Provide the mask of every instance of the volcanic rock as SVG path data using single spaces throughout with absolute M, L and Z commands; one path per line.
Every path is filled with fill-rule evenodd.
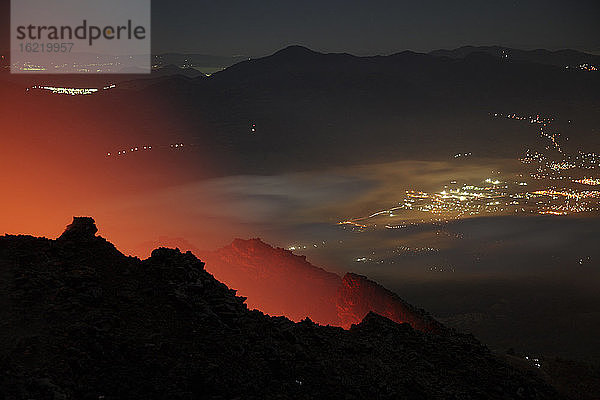
M 6 235 L 0 239 L 0 399 L 316 399 L 557 399 L 557 393 L 536 375 L 505 364 L 471 336 L 461 335 L 451 331 L 443 336 L 414 330 L 409 324 L 398 324 L 385 317 L 371 313 L 349 330 L 318 325 L 308 319 L 295 323 L 284 317 L 269 317 L 258 311 L 248 310 L 245 300 L 206 271 L 202 262 L 189 252 L 183 253 L 176 249 L 158 248 L 145 260 L 124 256 L 102 237 L 90 238 L 90 219 L 75 223 L 86 228 L 63 234 L 58 240 Z M 72 237 L 89 239 L 80 241 L 65 239 Z
M 374 312 L 386 317 L 393 321 L 400 323 L 408 323 L 415 329 L 426 332 L 441 334 L 445 333 L 449 330 L 423 310 L 414 307 L 389 290 L 361 275 L 350 273 L 346 273 L 342 281 L 342 286 L 338 293 L 337 303 L 338 315 L 340 319 L 340 325 L 347 328 L 361 320 L 370 312 Z
M 206 252 L 201 255 L 207 262 L 207 268 L 215 277 L 231 287 L 235 288 L 248 299 L 247 303 L 250 308 L 256 308 L 270 315 L 283 315 L 297 322 L 307 317 L 319 323 L 348 328 L 361 322 L 368 312 L 373 311 L 385 316 L 398 323 L 409 323 L 414 329 L 441 334 L 448 330 L 424 311 L 412 306 L 392 292 L 363 276 L 351 273 L 346 274 L 343 278 L 310 264 L 304 256 L 298 256 L 287 250 L 280 248 L 274 248 L 258 239 L 244 240 L 236 239 L 230 245 L 213 252 Z
M 96 226 L 93 218 L 89 217 L 73 217 L 72 223 L 68 225 L 63 233 L 59 238 L 61 240 L 88 240 L 94 238 L 98 230 Z
M 247 303 L 249 307 L 258 309 L 270 315 L 285 316 L 295 321 L 301 321 L 307 317 L 320 324 L 340 325 L 336 307 L 336 295 L 341 283 L 339 276 L 312 265 L 307 261 L 305 256 L 298 256 L 287 250 L 280 248 L 274 248 L 258 239 L 243 240 L 235 239 L 230 245 L 214 252 L 202 253 L 201 257 L 210 264 L 209 272 L 230 287 L 234 288 L 248 298 Z

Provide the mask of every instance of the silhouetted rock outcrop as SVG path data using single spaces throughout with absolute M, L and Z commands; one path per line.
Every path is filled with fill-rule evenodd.
M 98 230 L 96 226 L 93 218 L 89 217 L 74 217 L 72 223 L 68 225 L 63 233 L 59 238 L 61 240 L 89 240 L 94 238 Z
M 283 317 L 271 318 L 258 311 L 248 311 L 242 297 L 212 277 L 194 255 L 167 248 L 154 249 L 151 257 L 143 261 L 122 254 L 100 236 L 86 240 L 64 240 L 64 233 L 61 240 L 9 235 L 0 238 L 0 398 L 5 399 L 292 399 L 398 399 L 452 399 L 556 399 L 556 393 L 532 373 L 527 374 L 500 361 L 472 337 L 452 333 L 441 336 L 414 331 L 408 324 L 397 324 L 387 318 L 371 313 L 349 330 L 320 326 L 307 319 L 297 324 Z M 91 232 L 90 220 L 79 220 L 75 225 L 85 227 L 82 232 Z
M 271 315 L 284 315 L 296 322 L 308 317 L 319 323 L 343 327 L 347 329 L 353 324 L 359 324 L 370 310 L 385 316 L 398 323 L 408 322 L 414 329 L 441 334 L 448 330 L 425 312 L 412 306 L 395 294 L 363 276 L 349 273 L 342 278 L 335 274 L 328 272 L 309 263 L 304 256 L 295 255 L 290 251 L 280 248 L 274 248 L 258 239 L 244 240 L 236 239 L 230 245 L 216 251 L 203 253 L 201 257 L 208 262 L 208 270 L 218 279 L 248 297 L 248 305 Z

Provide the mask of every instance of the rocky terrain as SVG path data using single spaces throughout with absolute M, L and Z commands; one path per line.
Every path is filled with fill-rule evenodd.
M 304 256 L 297 256 L 287 250 L 280 248 L 274 248 L 258 239 L 243 240 L 236 238 L 231 244 L 213 252 L 201 252 L 198 256 L 208 264 L 207 270 L 217 279 L 247 298 L 246 304 L 251 308 L 259 309 L 265 313 L 274 316 L 285 316 L 297 322 L 307 317 L 319 324 L 340 326 L 340 322 L 336 307 L 336 294 L 342 284 L 339 275 L 328 272 L 309 263 Z
M 280 248 L 274 248 L 258 239 L 242 240 L 237 238 L 229 245 L 213 252 L 204 252 L 199 256 L 207 262 L 207 270 L 219 280 L 246 297 L 248 306 L 276 316 L 284 315 L 297 322 L 307 317 L 320 324 L 338 326 L 348 329 L 351 325 L 360 323 L 369 311 L 373 311 L 398 323 L 408 322 L 413 328 L 423 331 L 441 333 L 446 329 L 423 310 L 417 309 L 390 291 L 363 276 L 347 272 L 343 278 L 333 273 L 328 272 L 309 263 L 304 256 L 294 255 L 291 251 Z
M 97 235 L 92 218 L 77 218 L 57 240 L 24 236 L 0 236 L 0 399 L 256 399 L 260 398 L 329 399 L 556 399 L 558 394 L 535 374 L 506 364 L 472 337 L 447 331 L 443 334 L 425 333 L 371 312 L 348 330 L 317 325 L 308 319 L 295 323 L 284 317 L 269 317 L 258 311 L 250 311 L 242 298 L 207 272 L 203 263 L 192 254 L 164 248 L 155 249 L 146 261 L 124 256 L 110 243 Z
M 337 308 L 341 326 L 347 328 L 360 322 L 369 312 L 373 311 L 398 323 L 409 323 L 414 329 L 426 332 L 441 334 L 447 333 L 447 328 L 438 322 L 422 309 L 418 309 L 402 300 L 399 296 L 363 276 L 351 273 L 346 273 L 342 280 L 342 285 L 338 292 L 337 301 Z

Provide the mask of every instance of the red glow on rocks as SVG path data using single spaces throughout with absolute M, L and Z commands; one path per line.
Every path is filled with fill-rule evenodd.
M 363 276 L 349 273 L 342 278 L 335 274 L 328 272 L 309 263 L 304 256 L 298 256 L 287 250 L 280 248 L 274 248 L 257 239 L 245 240 L 236 239 L 232 244 L 214 252 L 200 254 L 200 258 L 206 262 L 206 269 L 226 285 L 238 291 L 239 295 L 246 297 L 249 308 L 255 308 L 270 315 L 283 315 L 295 321 L 299 321 L 307 317 L 320 324 L 338 326 L 348 329 L 353 324 L 358 324 L 371 311 L 377 313 L 400 323 L 406 322 L 416 329 L 429 332 L 440 333 L 446 331 L 444 327 L 428 315 L 412 306 L 390 291 Z

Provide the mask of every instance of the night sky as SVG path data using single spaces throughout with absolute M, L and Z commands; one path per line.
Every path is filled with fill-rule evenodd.
M 404 50 L 427 51 L 442 48 L 454 48 L 466 45 L 498 45 L 525 49 L 540 48 L 553 49 L 570 48 L 600 54 L 600 3 L 596 0 L 561 1 L 555 0 L 503 1 L 492 2 L 476 0 L 451 1 L 437 0 L 414 1 L 364 0 L 292 1 L 286 0 L 236 1 L 156 0 L 152 2 L 153 53 L 184 52 L 231 56 L 236 55 L 263 56 L 291 44 L 300 44 L 319 51 L 332 52 L 347 52 L 360 55 L 373 54 L 388 54 Z M 2 32 L 1 50 L 5 52 L 8 48 L 9 0 L 1 0 L 0 21 Z

